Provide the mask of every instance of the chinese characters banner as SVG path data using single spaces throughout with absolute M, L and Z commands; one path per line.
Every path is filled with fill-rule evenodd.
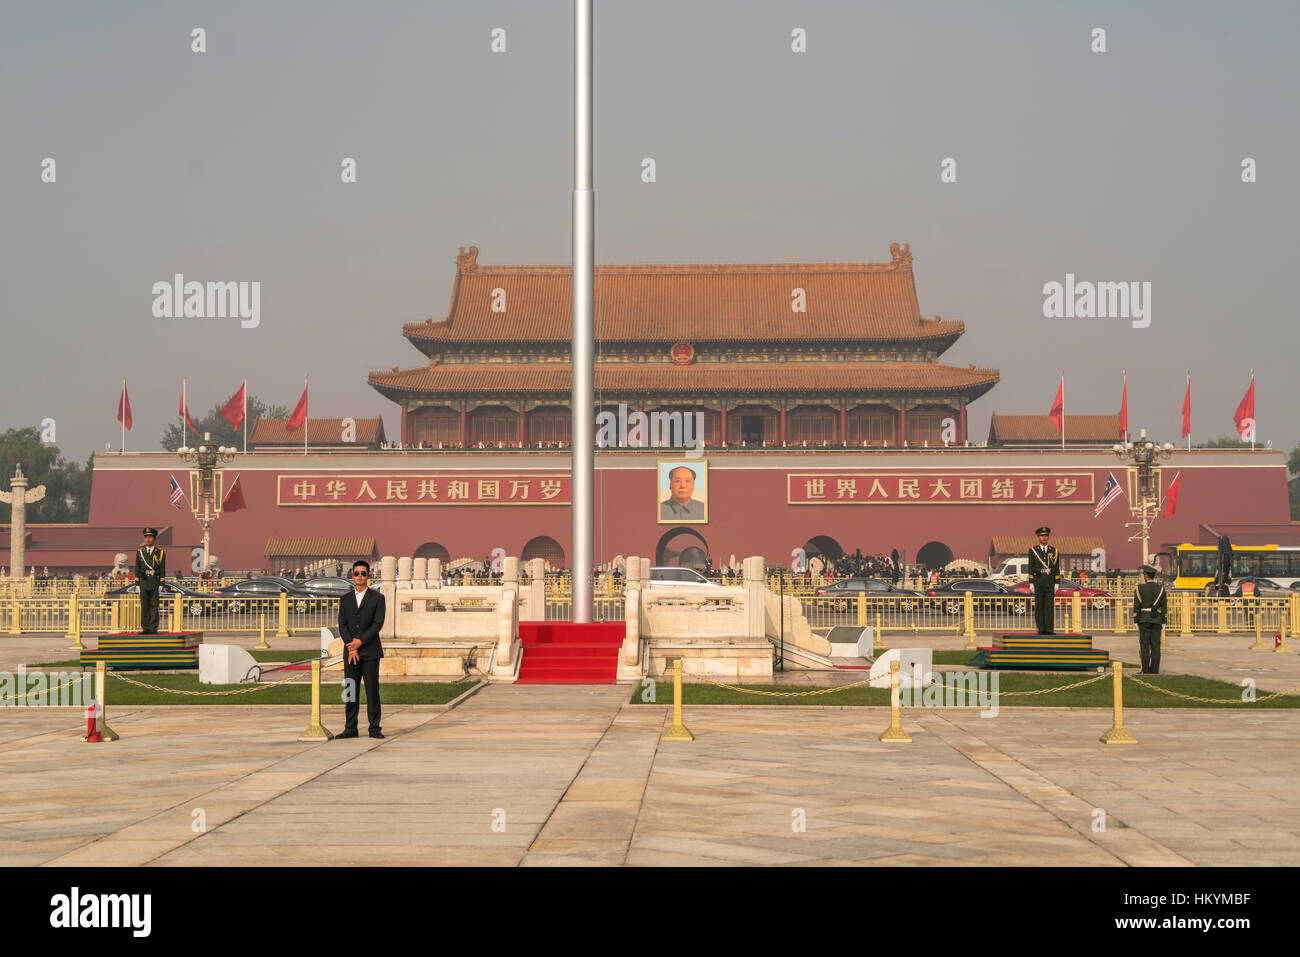
M 788 504 L 1040 504 L 1049 502 L 1059 504 L 1092 504 L 1094 500 L 1093 473 L 952 473 L 845 472 L 841 473 L 787 473 Z
M 323 474 L 278 476 L 277 504 L 283 506 L 310 505 L 570 505 L 570 481 L 568 475 L 532 475 L 498 474 L 477 475 L 424 473 L 395 475 L 390 474 Z

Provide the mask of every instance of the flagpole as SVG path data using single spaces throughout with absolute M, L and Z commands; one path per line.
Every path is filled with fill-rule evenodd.
M 187 412 L 186 401 L 186 385 L 187 377 L 183 375 L 182 397 L 182 401 L 179 414 L 182 445 L 187 445 L 185 413 Z
M 1251 435 L 1251 450 L 1255 451 L 1255 438 L 1257 431 L 1257 418 L 1252 414 Z M 1251 390 L 1252 400 L 1254 399 L 1255 395 L 1254 389 L 1255 375 L 1253 368 L 1251 369 Z M 1251 412 L 1254 412 L 1253 407 Z
M 243 389 L 243 407 L 242 411 L 243 437 L 243 453 L 247 454 L 247 379 L 245 375 Z
M 126 417 L 125 410 L 126 406 L 125 402 L 126 398 L 126 376 L 123 374 L 123 385 L 122 394 L 119 404 L 120 420 L 122 425 L 121 434 L 121 445 L 120 454 L 124 454 L 125 448 L 125 421 Z
M 574 178 L 572 198 L 571 345 L 571 537 L 571 622 L 583 624 L 593 622 L 594 504 L 595 283 L 594 278 L 595 233 L 594 150 L 594 0 L 574 0 Z
M 1126 444 L 1128 440 L 1129 434 L 1127 419 L 1126 390 L 1127 380 L 1126 368 L 1123 371 L 1124 386 L 1125 414 L 1125 419 L 1124 440 Z
M 304 380 L 304 419 L 303 423 L 304 431 L 304 455 L 308 454 L 307 438 L 309 429 L 309 401 L 307 397 L 308 385 L 308 377 L 305 373 Z
M 1192 440 L 1190 422 L 1190 409 L 1189 407 L 1188 428 L 1188 434 L 1187 438 L 1188 442 L 1188 451 L 1192 451 Z M 1190 368 L 1187 371 L 1187 396 L 1190 401 Z
M 1061 377 L 1061 394 L 1062 400 L 1061 423 L 1061 446 L 1063 452 L 1065 449 L 1065 430 L 1066 418 L 1065 407 L 1064 384 L 1064 370 L 1062 370 Z

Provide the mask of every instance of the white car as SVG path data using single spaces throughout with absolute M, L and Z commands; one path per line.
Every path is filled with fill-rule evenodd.
M 686 567 L 666 566 L 662 567 L 651 567 L 650 572 L 650 584 L 657 584 L 678 586 L 713 587 L 721 587 L 716 583 L 709 580 L 694 570 Z
M 989 576 L 991 580 L 1005 583 L 1010 582 L 1016 583 L 1028 580 L 1028 570 L 1029 562 L 1027 557 L 1014 557 L 1006 559 L 996 572 Z

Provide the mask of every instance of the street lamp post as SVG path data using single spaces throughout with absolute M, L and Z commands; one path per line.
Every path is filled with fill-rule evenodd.
M 1150 564 L 1149 533 L 1150 525 L 1161 502 L 1161 469 L 1154 463 L 1171 458 L 1173 448 L 1172 443 L 1159 444 L 1147 438 L 1146 430 L 1142 429 L 1136 442 L 1126 441 L 1114 444 L 1113 449 L 1119 459 L 1134 463 L 1126 469 L 1130 512 L 1138 521 L 1126 523 L 1126 527 L 1140 526 L 1140 532 L 1130 537 L 1131 542 L 1140 536 L 1142 543 L 1142 564 Z
M 216 468 L 218 463 L 225 464 L 233 460 L 237 451 L 234 447 L 211 446 L 211 434 L 205 431 L 203 443 L 197 448 L 181 447 L 176 451 L 180 457 L 193 467 L 190 472 L 191 510 L 203 527 L 203 543 L 202 570 L 207 572 L 210 550 L 210 523 L 220 516 L 222 501 L 222 472 Z

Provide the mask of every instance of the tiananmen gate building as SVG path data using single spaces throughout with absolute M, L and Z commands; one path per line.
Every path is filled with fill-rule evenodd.
M 908 562 L 988 561 L 1001 544 L 1047 523 L 1058 536 L 1103 543 L 1109 567 L 1135 567 L 1141 559 L 1122 497 L 1097 518 L 1093 508 L 1112 471 L 1124 486 L 1124 464 L 1111 452 L 1113 416 L 1068 417 L 1066 449 L 1043 432 L 1042 416 L 997 416 L 992 443 L 968 436 L 968 407 L 999 382 L 998 369 L 944 364 L 940 358 L 966 331 L 963 322 L 921 315 L 908 245 L 892 244 L 889 262 L 813 264 L 610 265 L 596 267 L 597 407 L 618 423 L 618 440 L 596 449 L 596 561 L 637 554 L 659 563 L 724 564 L 733 556 L 762 555 L 772 564 L 789 565 L 793 553 L 884 552 L 897 548 Z M 341 419 L 319 420 L 324 441 L 294 448 L 279 432 L 226 467 L 228 484 L 239 473 L 247 509 L 222 516 L 213 526 L 213 551 L 226 569 L 278 569 L 311 556 L 328 557 L 345 542 L 361 541 L 370 555 L 482 559 L 497 553 L 566 564 L 570 546 L 569 413 L 570 267 L 480 264 L 473 246 L 459 252 L 447 316 L 403 326 L 402 334 L 427 360 L 421 366 L 369 373 L 368 384 L 401 408 L 400 440 L 389 444 L 369 422 L 356 443 L 338 441 Z M 1177 450 L 1165 465 L 1165 485 L 1181 472 L 1177 513 L 1154 523 L 1152 542 L 1198 541 L 1201 524 L 1288 524 L 1285 456 L 1280 450 Z M 197 522 L 168 507 L 169 476 L 187 469 L 173 452 L 95 456 L 90 526 L 174 525 L 172 555 L 200 540 Z M 672 420 L 700 422 L 700 446 L 694 451 L 673 444 Z M 632 427 L 657 415 L 665 431 Z

